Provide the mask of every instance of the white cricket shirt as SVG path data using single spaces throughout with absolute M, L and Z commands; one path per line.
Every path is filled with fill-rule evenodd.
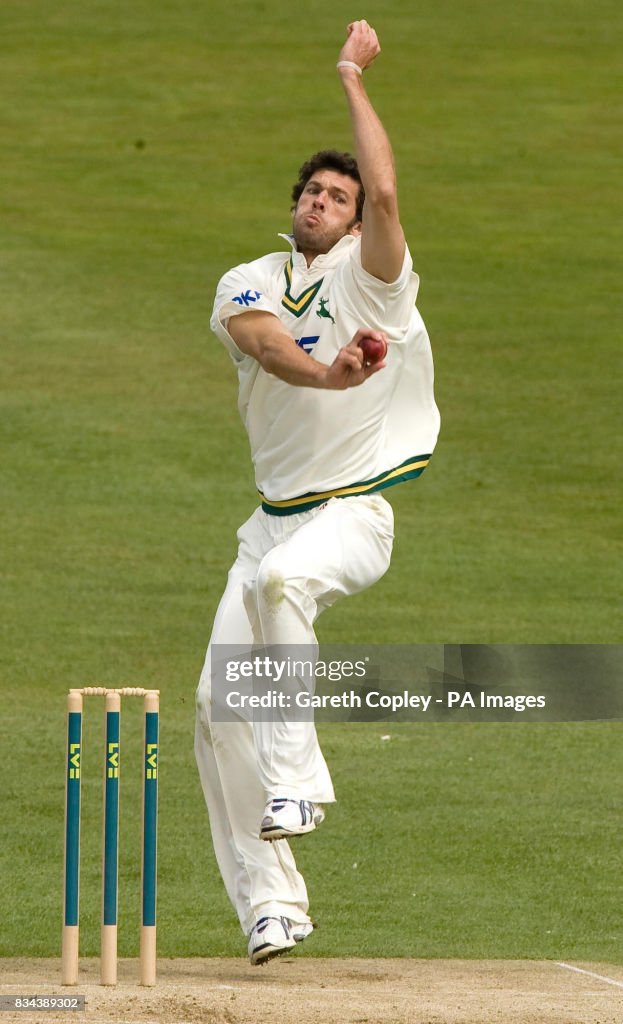
M 361 238 L 346 234 L 328 253 L 316 257 L 309 267 L 290 236 L 284 236 L 293 247 L 292 253 L 276 252 L 228 271 L 218 284 L 210 327 L 229 350 L 239 376 L 239 410 L 249 438 L 257 485 L 265 510 L 274 514 L 301 512 L 333 496 L 374 492 L 420 474 L 431 456 L 438 434 L 440 420 L 433 393 L 433 364 L 428 334 L 415 305 L 419 281 L 407 248 L 399 279 L 389 285 L 368 274 L 361 265 Z M 240 351 L 226 328 L 230 317 L 252 310 L 272 312 L 310 357 L 329 365 L 362 326 L 385 332 L 389 341 L 385 367 L 359 387 L 336 391 L 290 385 L 265 371 L 254 358 Z

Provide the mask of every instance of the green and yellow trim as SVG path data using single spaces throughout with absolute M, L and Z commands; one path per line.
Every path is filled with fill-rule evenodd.
M 278 501 L 270 501 L 259 491 L 263 511 L 271 515 L 284 516 L 306 511 L 318 506 L 333 498 L 341 498 L 373 493 L 417 477 L 422 473 L 430 461 L 431 454 L 412 457 L 393 469 L 385 472 L 372 479 L 323 492 L 311 492 L 294 498 Z
M 282 301 L 282 305 L 291 313 L 296 317 L 300 317 L 306 312 L 318 293 L 322 285 L 324 278 L 312 285 L 296 297 L 291 294 L 291 290 L 293 271 L 293 258 L 291 254 L 284 268 L 286 283 L 286 289 Z

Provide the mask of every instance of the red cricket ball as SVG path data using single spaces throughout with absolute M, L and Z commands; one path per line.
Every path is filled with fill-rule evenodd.
M 357 342 L 358 346 L 363 352 L 365 365 L 373 365 L 383 360 L 387 353 L 387 343 L 383 340 L 378 340 L 369 336 L 365 336 Z

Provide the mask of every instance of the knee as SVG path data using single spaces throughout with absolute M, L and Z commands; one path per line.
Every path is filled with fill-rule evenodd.
M 288 606 L 300 606 L 306 608 L 313 598 L 310 580 L 294 571 L 291 565 L 286 564 L 280 551 L 274 550 L 266 555 L 259 566 L 255 585 L 255 597 L 261 613 L 276 616 Z
M 274 614 L 278 613 L 292 589 L 293 582 L 278 559 L 272 557 L 272 552 L 262 560 L 257 573 L 255 590 L 257 603 L 264 609 Z

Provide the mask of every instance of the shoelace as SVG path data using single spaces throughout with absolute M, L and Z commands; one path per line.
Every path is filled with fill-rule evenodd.
M 271 921 L 279 921 L 287 938 L 291 939 L 291 923 L 287 917 L 266 916 L 260 919 L 255 926 L 255 930 L 260 934 L 265 931 Z
M 306 825 L 313 820 L 314 806 L 312 802 L 303 800 L 297 801 L 291 798 L 279 798 L 272 801 L 271 806 L 271 810 L 274 815 L 284 809 L 287 803 L 293 803 L 298 806 L 301 816 L 301 821 L 302 825 Z

